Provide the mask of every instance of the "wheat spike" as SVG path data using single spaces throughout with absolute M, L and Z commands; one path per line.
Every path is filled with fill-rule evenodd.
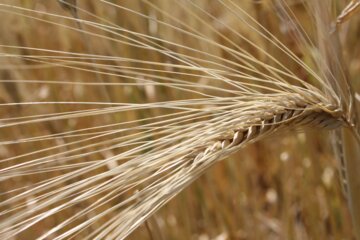
M 356 227 L 360 219 L 357 201 L 357 161 L 351 160 L 356 155 L 357 117 L 354 107 L 353 91 L 341 59 L 341 50 L 336 31 L 331 33 L 331 5 L 322 1 L 294 3 L 304 7 L 315 22 L 317 27 L 311 36 L 302 28 L 290 2 L 280 0 L 267 3 L 241 2 L 231 0 L 203 1 L 108 1 L 86 2 L 64 0 L 37 4 L 30 6 L 19 1 L 14 4 L 5 1 L 0 3 L 0 12 L 10 19 L 28 22 L 40 26 L 35 31 L 41 35 L 47 30 L 59 39 L 38 42 L 31 39 L 31 33 L 24 34 L 19 42 L 12 40 L 0 40 L 1 57 L 5 63 L 0 68 L 12 73 L 0 81 L 6 87 L 2 88 L 0 129 L 3 133 L 0 150 L 6 153 L 0 161 L 0 236 L 5 239 L 20 238 L 32 232 L 35 239 L 124 239 L 145 222 L 157 211 L 218 162 L 231 156 L 250 144 L 290 130 L 317 129 L 334 131 L 333 138 L 341 165 L 340 169 Z M 271 32 L 265 22 L 255 16 L 260 7 L 275 9 L 282 30 L 301 48 L 310 49 L 306 60 L 279 39 L 280 34 Z

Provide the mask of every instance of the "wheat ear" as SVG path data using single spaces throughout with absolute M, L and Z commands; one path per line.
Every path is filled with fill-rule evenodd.
M 34 143 L 34 149 L 17 152 L 0 161 L 0 181 L 7 183 L 35 175 L 34 180 L 1 194 L 0 236 L 4 238 L 16 237 L 40 226 L 42 221 L 56 219 L 56 215 L 71 209 L 71 214 L 52 225 L 41 230 L 39 239 L 66 239 L 80 237 L 84 239 L 124 239 L 156 211 L 217 162 L 229 156 L 245 146 L 275 133 L 298 128 L 319 128 L 329 130 L 352 126 L 349 116 L 348 93 L 335 77 L 330 64 L 315 57 L 314 61 L 323 72 L 317 72 L 294 53 L 234 1 L 216 1 L 266 44 L 256 44 L 221 20 L 205 7 L 195 1 L 173 1 L 175 5 L 211 33 L 199 31 L 166 12 L 150 1 L 141 0 L 151 13 L 159 13 L 159 19 L 146 15 L 133 9 L 133 3 L 116 4 L 111 1 L 99 1 L 117 10 L 134 15 L 152 25 L 143 32 L 114 24 L 105 17 L 101 18 L 76 6 L 77 1 L 60 1 L 66 9 L 72 11 L 74 17 L 8 4 L 0 4 L 1 12 L 55 26 L 108 41 L 131 53 L 129 58 L 121 56 L 106 56 L 91 52 L 86 54 L 24 46 L 0 45 L 9 51 L 3 57 L 37 64 L 41 67 L 59 67 L 109 77 L 119 77 L 113 85 L 131 89 L 148 88 L 150 102 L 142 103 L 122 103 L 118 101 L 58 101 L 10 102 L 0 104 L 5 108 L 11 106 L 76 106 L 93 105 L 97 108 L 77 111 L 46 113 L 4 117 L 0 126 L 4 130 L 36 124 L 50 129 L 48 134 L 33 132 L 34 136 L 22 138 L 15 134 L 9 139 L 4 139 L 1 144 L 8 145 Z M 58 133 L 50 123 L 113 113 L 114 119 L 125 122 L 93 127 L 82 126 Z M 2 82 L 24 84 L 42 84 L 66 86 L 112 86 L 110 82 L 93 82 L 29 80 L 13 81 L 9 79 Z M 268 45 L 274 48 L 309 76 L 305 81 L 263 47 Z M 116 154 L 89 161 L 83 161 L 89 155 L 112 150 L 117 148 L 121 149 Z M 292 26 L 297 26 L 286 3 L 279 2 L 279 6 L 283 6 Z M 313 43 L 304 37 L 299 29 L 298 39 L 307 47 L 314 47 Z M 201 45 L 193 47 L 186 41 L 178 42 L 177 36 L 185 37 Z M 223 27 L 242 41 L 236 42 L 222 32 Z M 356 168 L 349 170 L 350 182 L 356 183 Z M 54 140 L 51 147 L 35 144 Z M 63 141 L 67 138 L 85 137 L 85 140 Z M 164 88 L 169 91 L 165 101 L 160 96 L 163 92 Z M 92 20 L 81 19 L 81 14 L 88 14 Z M 68 21 L 74 21 L 80 27 L 64 24 Z M 127 112 L 137 120 L 122 116 Z M 72 211 L 75 207 L 83 204 L 79 211 Z M 155 30 L 159 25 L 166 34 Z M 151 58 L 140 58 L 144 53 Z M 154 87 L 159 87 L 154 98 Z M 57 172 L 51 177 L 46 176 L 51 172 Z M 180 34 L 172 38 L 173 31 Z M 244 42 L 250 49 L 241 47 Z M 107 106 L 103 110 L 97 106 Z M 174 93 L 180 94 L 172 99 Z M 27 68 L 34 67 L 23 64 Z
M 148 155 L 146 165 L 142 166 L 134 162 L 130 165 L 137 166 L 136 169 L 129 166 L 122 166 L 118 169 L 113 169 L 112 175 L 120 181 L 112 183 L 112 189 L 124 190 L 129 188 L 135 182 L 145 179 L 158 178 L 114 207 L 95 217 L 91 218 L 77 226 L 66 231 L 57 237 L 57 239 L 65 239 L 80 232 L 100 218 L 109 211 L 113 211 L 118 208 L 122 208 L 121 212 L 114 217 L 112 221 L 108 221 L 87 237 L 101 239 L 105 237 L 123 239 L 152 214 L 182 190 L 213 164 L 237 151 L 248 144 L 261 139 L 275 132 L 292 128 L 313 127 L 327 129 L 334 129 L 347 123 L 341 111 L 337 106 L 320 102 L 317 98 L 307 94 L 303 97 L 298 94 L 293 94 L 286 97 L 273 97 L 263 98 L 263 103 L 252 107 L 250 112 L 246 115 L 246 109 L 240 108 L 233 114 L 234 118 L 230 125 L 219 128 L 214 125 L 202 127 L 197 134 L 203 134 L 203 138 L 208 140 L 196 143 L 195 136 L 186 141 L 195 143 L 193 149 L 189 148 L 189 143 L 186 144 L 186 150 L 182 151 L 180 155 L 171 157 L 167 156 L 163 162 L 161 155 L 171 154 L 170 150 L 181 146 L 176 144 L 162 153 L 158 151 L 151 161 Z M 0 235 L 6 237 L 11 237 L 28 228 L 45 218 L 50 216 L 63 209 L 80 202 L 92 195 L 94 190 L 87 190 L 65 204 L 61 204 L 53 210 L 46 210 L 45 207 L 60 201 L 65 197 L 69 196 L 82 189 L 75 185 L 71 188 L 48 197 L 40 202 L 32 210 L 38 214 L 34 217 L 30 218 L 33 213 L 26 210 L 9 218 L 4 222 L 0 224 Z M 43 235 L 38 239 L 45 239 L 55 232 L 66 226 L 96 206 L 95 203 L 66 220 Z M 107 185 L 99 185 L 95 191 L 99 191 Z M 12 199 L 8 199 L 0 205 L 9 204 Z M 13 200 L 19 200 L 20 194 Z M 116 172 L 121 173 L 121 176 L 117 176 Z M 170 175 L 164 173 L 171 171 Z M 236 120 L 236 116 L 241 117 Z
M 320 128 L 330 130 L 346 124 L 342 117 L 341 110 L 337 106 L 317 104 L 311 105 L 304 104 L 301 98 L 294 97 L 281 99 L 277 105 L 273 103 L 269 105 L 266 111 L 260 111 L 244 123 L 239 123 L 239 127 L 230 129 L 222 134 L 223 136 L 206 145 L 201 149 L 194 150 L 184 159 L 186 163 L 179 172 L 157 186 L 155 192 L 150 187 L 149 191 L 145 191 L 138 195 L 142 199 L 127 209 L 122 213 L 115 217 L 119 220 L 114 219 L 114 223 L 104 229 L 97 235 L 100 230 L 95 232 L 91 237 L 103 238 L 109 234 L 110 239 L 114 238 L 123 239 L 127 236 L 140 224 L 139 219 L 144 220 L 192 182 L 208 168 L 218 161 L 232 154 L 248 144 L 259 140 L 275 132 L 297 128 L 309 127 Z

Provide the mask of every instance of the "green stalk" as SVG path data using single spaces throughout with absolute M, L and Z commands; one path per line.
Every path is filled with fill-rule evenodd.
M 353 130 L 349 128 L 343 128 L 342 132 L 343 138 L 343 146 L 346 168 L 347 172 L 348 192 L 348 199 L 350 210 L 353 220 L 353 228 L 356 235 L 357 239 L 360 239 L 360 143 L 359 138 L 355 135 Z

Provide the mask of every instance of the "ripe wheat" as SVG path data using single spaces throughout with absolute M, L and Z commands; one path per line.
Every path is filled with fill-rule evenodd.
M 341 50 L 336 31 L 332 33 L 331 26 L 336 20 L 332 14 L 330 1 L 308 1 L 296 3 L 281 0 L 258 3 L 247 1 L 152 1 L 144 0 L 123 2 L 103 1 L 90 2 L 63 1 L 39 4 L 1 1 L 0 12 L 11 21 L 28 21 L 31 26 L 38 26 L 37 34 L 67 35 L 64 39 L 51 39 L 38 43 L 31 38 L 31 33 L 22 35 L 16 44 L 12 44 L 15 38 L 4 39 L 0 46 L 5 69 L 14 75 L 3 79 L 5 99 L 0 105 L 3 110 L 0 127 L 3 131 L 2 145 L 9 153 L 0 161 L 1 209 L 0 236 L 6 239 L 23 238 L 30 232 L 38 239 L 124 239 L 151 216 L 217 162 L 228 157 L 247 145 L 279 132 L 308 128 L 336 130 L 335 138 L 339 158 L 345 166 L 342 171 L 355 224 L 360 220 L 358 205 L 356 170 L 358 166 L 357 160 L 349 160 L 349 138 L 356 147 L 358 141 L 357 118 L 353 93 L 341 60 Z M 300 48 L 313 50 L 307 60 L 296 54 L 274 34 L 253 17 L 253 5 L 275 9 L 284 30 Z M 305 8 L 318 27 L 311 33 L 305 32 L 292 8 L 297 4 Z M 351 132 L 342 143 L 341 128 Z M 230 20 L 241 26 L 236 30 Z M 345 17 L 346 13 L 338 21 L 339 25 Z

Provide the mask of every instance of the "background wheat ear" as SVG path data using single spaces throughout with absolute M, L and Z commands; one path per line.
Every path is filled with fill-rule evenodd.
M 245 1 L 225 0 L 179 1 L 175 0 L 87 1 L 66 0 L 60 1 L 38 1 L 0 0 L 1 23 L 0 54 L 0 238 L 9 239 L 92 239 L 351 239 L 360 228 L 359 193 L 358 113 L 356 76 L 360 76 L 358 34 L 359 25 L 356 16 L 334 32 L 331 28 L 343 6 L 336 1 Z M 329 141 L 332 136 L 335 144 L 349 202 L 349 210 L 336 177 L 336 164 Z M 354 220 L 351 228 L 351 214 Z

